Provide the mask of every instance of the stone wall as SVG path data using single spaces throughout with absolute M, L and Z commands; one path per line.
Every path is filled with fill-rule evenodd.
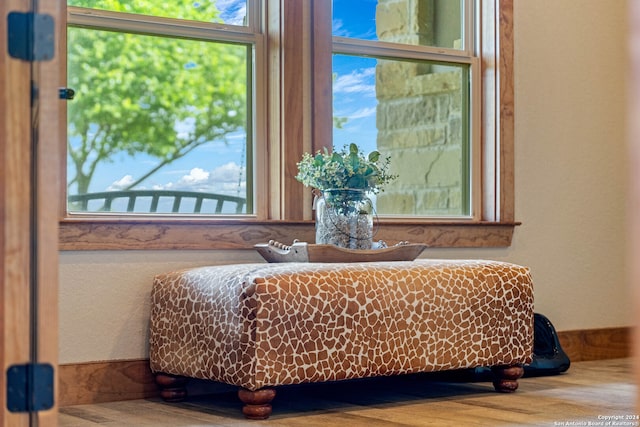
M 466 156 L 466 122 L 463 118 L 463 80 L 467 81 L 467 72 L 458 67 L 448 67 L 421 62 L 379 60 L 376 71 L 378 149 L 384 156 L 391 155 L 393 172 L 401 176 L 377 196 L 377 210 L 379 214 L 387 213 L 413 215 L 449 216 L 467 214 L 463 201 L 467 186 L 465 182 Z M 435 32 L 434 19 L 437 3 L 432 0 L 379 0 L 376 13 L 379 40 L 426 45 L 434 43 Z

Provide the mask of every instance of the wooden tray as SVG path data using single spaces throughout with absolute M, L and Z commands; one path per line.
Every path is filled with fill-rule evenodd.
M 358 262 L 391 261 L 411 261 L 418 257 L 427 246 L 423 244 L 400 244 L 385 248 L 365 250 L 356 250 L 341 248 L 334 245 L 323 244 L 319 245 L 296 241 L 290 246 L 274 241 L 268 243 L 253 245 L 265 260 L 271 263 L 294 262 L 314 262 L 335 263 Z

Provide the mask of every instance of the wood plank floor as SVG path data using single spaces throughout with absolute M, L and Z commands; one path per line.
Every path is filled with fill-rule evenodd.
M 321 427 L 342 426 L 354 427 L 421 426 L 527 426 L 606 425 L 605 417 L 617 416 L 624 417 L 607 425 L 640 426 L 639 419 L 630 419 L 638 413 L 634 407 L 636 387 L 633 381 L 631 359 L 612 359 L 573 363 L 568 372 L 557 376 L 522 378 L 518 392 L 511 394 L 496 394 L 489 382 L 463 382 L 458 378 L 444 377 L 437 375 L 414 375 L 360 380 L 326 384 L 311 384 L 278 388 L 271 419 L 263 421 L 251 421 L 243 418 L 234 389 L 221 386 L 211 394 L 190 397 L 186 402 L 169 404 L 157 399 L 137 400 L 60 408 L 59 426 L 64 427 L 87 426 L 146 426 L 169 427 L 222 426 L 288 426 Z

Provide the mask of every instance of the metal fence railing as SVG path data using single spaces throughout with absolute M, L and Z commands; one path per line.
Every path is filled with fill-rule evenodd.
M 211 213 L 215 214 L 228 213 L 243 214 L 246 203 L 246 198 L 220 194 L 185 191 L 157 190 L 127 190 L 125 191 L 110 191 L 72 195 L 68 196 L 69 211 L 96 212 L 133 212 L 164 213 L 165 209 L 158 210 L 160 205 L 170 206 L 170 212 L 167 208 L 166 212 L 177 213 Z M 188 205 L 188 212 L 184 209 Z

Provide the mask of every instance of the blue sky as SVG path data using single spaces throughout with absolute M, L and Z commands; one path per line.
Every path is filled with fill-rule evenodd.
M 142 183 L 138 188 L 193 190 L 244 196 L 246 185 L 244 181 L 244 149 L 245 139 L 242 133 L 227 136 L 226 141 L 214 141 L 165 167 Z M 376 134 L 375 117 L 375 59 L 339 56 L 334 58 L 334 116 L 347 118 L 347 122 L 343 129 L 334 131 L 334 145 L 338 147 L 353 142 L 361 146 L 366 153 L 375 149 Z M 375 6 L 378 0 L 334 0 L 334 17 L 333 26 L 335 35 L 370 39 L 375 38 Z M 157 160 L 144 155 L 131 157 L 123 153 L 114 156 L 112 163 L 105 163 L 99 166 L 90 188 L 91 192 L 120 189 L 136 179 L 136 174 L 151 168 Z M 241 24 L 245 16 L 245 0 L 217 0 L 217 5 L 226 23 Z
M 377 103 L 375 89 L 375 73 L 376 59 L 338 55 L 333 57 L 333 71 L 336 76 L 333 86 L 334 91 L 333 108 L 334 117 L 347 117 L 347 122 L 342 129 L 334 129 L 334 146 L 339 147 L 352 142 L 356 143 L 366 152 L 376 149 L 376 138 L 375 107 Z M 375 10 L 378 0 L 333 0 L 333 18 L 332 27 L 334 36 L 349 37 L 371 40 L 377 39 L 375 32 Z

